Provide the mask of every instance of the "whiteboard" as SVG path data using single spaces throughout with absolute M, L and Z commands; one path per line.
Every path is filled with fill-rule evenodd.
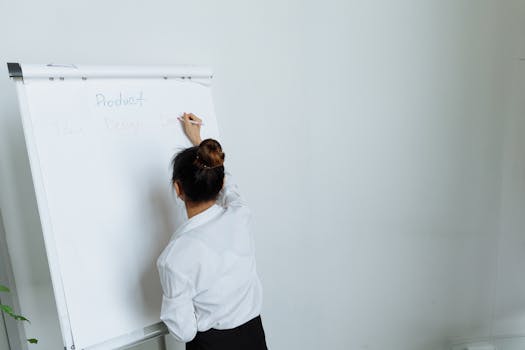
M 193 112 L 203 120 L 202 137 L 218 138 L 218 129 L 212 99 L 209 74 L 200 74 L 204 70 L 181 67 L 95 67 L 22 65 L 23 79 L 17 79 L 17 89 L 34 184 L 64 342 L 67 349 L 104 348 L 114 347 L 148 336 L 148 330 L 158 330 L 162 294 L 155 262 L 173 232 L 186 218 L 184 208 L 173 193 L 170 184 L 170 161 L 176 152 L 190 145 L 177 118 L 183 112 Z M 190 79 L 194 72 L 199 72 L 199 76 Z

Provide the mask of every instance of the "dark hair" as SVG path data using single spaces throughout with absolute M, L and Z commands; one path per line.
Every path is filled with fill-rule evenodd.
M 213 139 L 206 139 L 201 142 L 199 146 L 190 147 L 178 153 L 172 161 L 173 172 L 172 177 L 172 184 L 178 181 L 185 196 L 190 202 L 203 202 L 216 199 L 223 185 L 224 177 L 224 164 L 225 155 L 219 142 Z

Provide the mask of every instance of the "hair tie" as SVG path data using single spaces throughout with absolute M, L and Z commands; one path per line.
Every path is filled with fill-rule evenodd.
M 207 169 L 212 169 L 223 166 L 223 164 L 219 164 L 215 166 L 209 166 L 201 161 L 199 159 L 199 155 L 197 154 L 196 156 L 195 163 L 198 163 L 198 166 L 204 169 L 209 170 Z

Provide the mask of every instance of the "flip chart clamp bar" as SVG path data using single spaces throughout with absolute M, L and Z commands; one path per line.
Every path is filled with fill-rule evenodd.
M 23 77 L 23 73 L 21 67 L 19 63 L 7 63 L 8 69 L 9 74 L 10 78 L 21 78 Z
M 170 65 L 148 66 L 134 65 L 112 66 L 99 66 L 51 63 L 43 65 L 12 63 L 7 63 L 9 74 L 11 78 L 62 80 L 69 79 L 76 79 L 87 80 L 92 78 L 113 79 L 111 78 L 165 79 L 163 80 L 174 79 L 188 81 L 199 83 L 208 83 L 213 77 L 212 71 L 209 67 L 190 65 Z

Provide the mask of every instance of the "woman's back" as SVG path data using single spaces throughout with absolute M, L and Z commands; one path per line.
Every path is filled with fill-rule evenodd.
M 157 262 L 163 285 L 173 282 L 173 277 L 161 272 L 178 275 L 179 284 L 192 288 L 197 327 L 198 331 L 205 331 L 211 328 L 220 329 L 230 329 L 238 326 L 260 314 L 262 301 L 262 288 L 256 270 L 255 252 L 251 227 L 250 211 L 241 200 L 235 185 L 231 183 L 231 177 L 228 177 L 215 205 L 190 219 L 175 232 L 172 239 L 159 258 Z M 177 286 L 172 286 L 174 295 L 178 290 Z

